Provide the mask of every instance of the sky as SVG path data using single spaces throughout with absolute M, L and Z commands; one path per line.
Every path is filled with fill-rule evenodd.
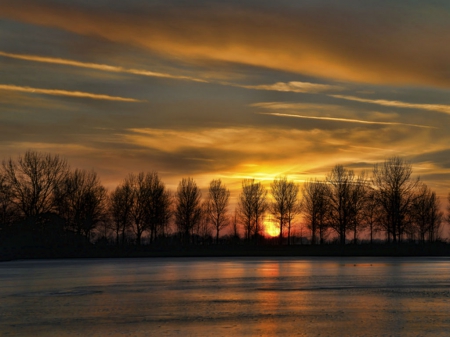
M 398 155 L 412 163 L 414 172 L 445 201 L 450 188 L 450 1 L 314 0 L 175 1 L 139 0 L 38 0 L 0 0 L 0 159 L 15 158 L 29 149 L 63 155 L 72 167 L 95 170 L 110 191 L 131 172 L 157 171 L 170 190 L 175 190 L 182 177 L 193 177 L 201 188 L 206 188 L 210 180 L 220 178 L 232 191 L 232 203 L 236 202 L 243 178 L 254 178 L 268 183 L 282 174 L 300 183 L 312 178 L 324 179 L 334 165 L 341 164 L 350 169 L 371 171 L 373 164 Z

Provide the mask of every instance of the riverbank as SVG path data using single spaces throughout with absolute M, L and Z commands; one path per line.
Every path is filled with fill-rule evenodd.
M 344 246 L 335 244 L 319 245 L 293 245 L 289 246 L 263 245 L 217 245 L 160 247 L 144 246 L 139 247 L 133 246 L 119 247 L 106 245 L 102 246 L 89 245 L 74 247 L 25 247 L 21 248 L 15 247 L 0 250 L 0 261 L 23 259 L 48 259 L 71 258 L 107 258 L 130 257 L 246 257 L 267 257 L 290 256 L 294 257 L 332 256 L 375 256 L 386 257 L 427 256 L 450 256 L 450 245 L 442 242 L 419 244 L 404 243 L 398 244 L 348 244 Z

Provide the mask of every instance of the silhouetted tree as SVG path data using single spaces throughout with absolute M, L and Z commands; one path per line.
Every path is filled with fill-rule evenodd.
M 330 227 L 338 233 L 339 242 L 344 245 L 346 241 L 346 234 L 351 224 L 353 212 L 352 197 L 352 188 L 355 182 L 355 176 L 352 170 L 347 170 L 341 165 L 336 165 L 326 179 L 330 186 L 330 196 L 329 200 L 330 210 Z
M 134 200 L 134 195 L 132 187 L 127 180 L 124 183 L 120 185 L 110 194 L 109 201 L 109 205 L 111 217 L 113 221 L 113 226 L 116 236 L 116 241 L 117 245 L 119 245 L 121 237 L 122 245 L 126 244 L 125 243 L 126 237 L 126 231 L 131 227 L 132 223 L 132 212 Z
M 415 179 L 412 178 L 412 165 L 399 157 L 393 157 L 388 159 L 382 164 L 375 164 L 373 171 L 373 185 L 375 189 L 377 202 L 379 203 L 383 218 L 382 223 L 387 234 L 388 242 L 392 236 L 394 242 L 400 241 L 408 223 L 408 216 L 411 205 L 414 198 L 414 191 L 419 182 L 419 178 Z
M 367 204 L 369 202 L 368 198 L 370 190 L 368 181 L 364 172 L 362 172 L 361 175 L 357 176 L 353 182 L 349 187 L 350 191 L 349 193 L 350 201 L 349 208 L 350 206 L 350 219 L 349 228 L 353 234 L 353 243 L 357 244 L 358 233 L 366 229 L 366 224 L 365 220 Z
M 162 182 L 164 189 L 161 194 L 157 194 L 157 198 L 155 198 L 154 209 L 154 218 L 150 218 L 151 230 L 151 235 L 150 237 L 152 241 L 158 237 L 162 236 L 163 237 L 169 233 L 170 229 L 170 222 L 173 215 L 172 204 L 173 206 L 173 198 L 171 192 L 165 188 L 165 186 Z
M 132 192 L 132 197 L 133 201 L 131 205 L 130 213 L 132 221 L 132 225 L 131 227 L 135 235 L 136 239 L 136 244 L 140 246 L 142 234 L 149 229 L 149 225 L 147 221 L 148 217 L 148 208 L 150 201 L 150 195 L 149 180 L 146 175 L 142 171 L 138 174 L 130 174 L 126 179 L 125 184 L 129 186 Z
M 369 188 L 364 209 L 363 210 L 363 221 L 365 224 L 365 228 L 369 231 L 370 243 L 373 243 L 374 234 L 380 230 L 381 226 L 380 210 L 380 206 L 377 201 L 375 191 Z
M 286 226 L 288 230 L 288 245 L 290 242 L 290 237 L 292 222 L 295 215 L 299 213 L 298 195 L 299 187 L 292 181 L 288 181 L 286 177 L 281 177 L 274 179 L 271 185 L 271 193 L 273 198 L 273 202 L 270 205 L 271 212 L 277 221 L 279 228 L 279 243 L 282 244 L 284 226 Z
M 200 244 L 198 243 L 204 244 L 208 243 L 212 243 L 212 231 L 213 227 L 210 221 L 208 216 L 209 212 L 208 207 L 208 202 L 206 201 L 201 204 L 201 214 L 200 219 L 194 226 L 192 232 L 196 237 L 195 243 Z
M 96 173 L 93 171 L 88 172 L 84 170 L 75 169 L 77 170 L 68 173 L 64 178 L 56 187 L 54 191 L 54 205 L 60 217 L 65 220 L 67 227 L 78 234 L 89 238 L 92 230 L 101 222 L 105 220 L 106 206 L 107 197 L 106 190 L 102 185 Z
M 417 192 L 412 202 L 411 215 L 412 221 L 414 225 L 414 229 L 418 233 L 419 239 L 423 244 L 425 241 L 426 235 L 429 231 L 430 221 L 430 205 L 432 191 L 424 184 L 420 184 Z
M 432 194 L 430 200 L 430 220 L 429 241 L 434 242 L 441 239 L 441 231 L 442 225 L 444 218 L 444 214 L 441 210 L 439 198 L 434 191 Z
M 447 197 L 447 202 L 448 202 L 446 210 L 447 210 L 447 212 L 445 216 L 445 220 L 448 226 L 449 224 L 450 226 L 450 192 Z
M 242 191 L 240 195 L 238 207 L 240 219 L 243 224 L 246 239 L 250 240 L 252 234 L 256 240 L 262 230 L 261 222 L 268 207 L 267 198 L 267 191 L 260 182 L 256 183 L 254 179 L 244 179 L 242 183 Z
M 238 213 L 237 209 L 235 209 L 234 214 L 232 221 L 233 238 L 237 240 L 241 239 L 240 238 L 238 226 Z
M 53 195 L 56 188 L 65 178 L 68 173 L 68 166 L 65 160 L 56 155 L 47 154 L 31 151 L 27 151 L 24 156 L 19 156 L 16 161 L 10 159 L 3 162 L 3 168 L 6 180 L 13 197 L 13 202 L 23 217 L 35 217 L 53 211 L 54 207 L 53 200 Z
M 302 205 L 303 216 L 306 220 L 307 227 L 311 232 L 311 244 L 317 244 L 317 236 L 319 236 L 319 243 L 323 245 L 326 234 L 329 225 L 328 224 L 327 218 L 330 212 L 329 200 L 331 191 L 329 185 L 324 182 L 314 180 L 310 180 L 303 185 L 302 194 L 303 194 Z
M 156 172 L 146 174 L 146 185 L 149 190 L 149 196 L 146 215 L 150 230 L 150 242 L 154 241 L 158 235 L 166 235 L 167 229 L 172 213 L 171 209 L 172 203 L 172 199 L 169 191 L 168 191 Z
M 201 201 L 201 192 L 194 180 L 191 178 L 183 178 L 179 183 L 176 195 L 176 202 L 175 221 L 179 232 L 182 236 L 185 243 L 188 243 L 193 229 L 201 220 L 203 215 Z
M 0 230 L 4 229 L 12 224 L 17 219 L 17 215 L 14 208 L 13 201 L 13 196 L 12 191 L 7 181 L 7 179 L 4 173 L 0 171 Z
M 150 243 L 155 239 L 159 232 L 163 233 L 171 215 L 170 209 L 171 203 L 170 193 L 166 191 L 164 183 L 161 181 L 156 172 L 149 172 L 147 173 L 141 172 L 138 174 L 130 174 L 126 180 L 126 184 L 131 187 L 133 195 L 133 201 L 131 211 L 132 223 L 132 228 L 136 238 L 137 245 L 141 245 L 141 239 L 143 234 L 148 231 L 150 232 Z
M 290 182 L 287 195 L 286 201 L 287 211 L 287 215 L 288 245 L 292 244 L 291 243 L 291 234 L 293 225 L 293 221 L 296 216 L 301 213 L 301 204 L 299 198 L 299 186 L 293 182 Z
M 220 179 L 210 181 L 206 205 L 207 219 L 211 222 L 216 232 L 216 243 L 220 242 L 219 241 L 219 231 L 229 225 L 229 220 L 227 215 L 228 199 L 229 201 L 230 191 L 222 183 Z

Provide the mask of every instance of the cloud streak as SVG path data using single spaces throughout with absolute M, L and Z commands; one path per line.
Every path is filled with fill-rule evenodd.
M 26 86 L 20 86 L 4 84 L 0 84 L 0 90 L 20 92 L 49 95 L 56 96 L 61 96 L 81 98 L 86 98 L 98 100 L 116 101 L 127 102 L 145 102 L 145 101 L 132 98 L 128 98 L 115 96 L 111 96 L 102 94 L 97 94 L 85 92 L 77 91 L 71 91 L 55 89 L 50 89 L 34 88 Z
M 72 60 L 62 59 L 60 58 L 46 57 L 34 55 L 29 55 L 10 53 L 0 51 L 0 56 L 16 59 L 44 63 L 55 64 L 76 67 L 85 68 L 103 71 L 121 73 L 125 73 L 143 76 L 175 79 L 184 80 L 194 81 L 199 82 L 208 82 L 205 80 L 187 76 L 174 75 L 165 73 L 156 72 L 140 69 L 125 68 L 120 66 L 104 65 L 106 64 L 89 63 Z
M 450 114 L 450 105 L 430 104 L 424 104 L 410 103 L 399 101 L 394 101 L 379 99 L 366 99 L 353 96 L 339 95 L 328 95 L 335 98 L 364 103 L 367 103 L 391 107 L 402 108 L 417 109 L 438 112 L 443 113 Z
M 266 85 L 244 85 L 230 84 L 230 85 L 248 89 L 262 90 L 273 91 L 285 92 L 304 93 L 318 93 L 332 91 L 340 91 L 344 89 L 342 86 L 333 85 L 319 84 L 307 82 L 292 81 L 287 83 L 283 82 L 278 82 L 274 84 Z
M 230 62 L 347 81 L 383 84 L 411 84 L 450 87 L 450 79 L 444 69 L 448 69 L 450 54 L 450 22 L 447 11 L 436 5 L 420 2 L 381 7 L 377 4 L 370 3 L 364 6 L 358 1 L 348 1 L 345 6 L 332 3 L 325 6 L 308 6 L 301 4 L 295 8 L 279 8 L 251 7 L 250 3 L 239 5 L 213 3 L 207 7 L 196 1 L 189 5 L 174 6 L 169 3 L 157 2 L 139 10 L 131 8 L 126 13 L 112 10 L 88 9 L 71 4 L 46 1 L 16 0 L 5 0 L 0 3 L 0 16 L 33 24 L 59 28 L 78 34 L 100 37 L 116 43 L 137 46 L 158 54 L 180 59 Z M 427 14 L 418 16 L 417 12 Z
M 379 125 L 392 125 L 407 126 L 420 128 L 437 129 L 435 127 L 413 124 L 394 122 L 389 122 L 371 121 L 355 119 L 343 118 L 331 117 L 327 117 L 309 116 L 292 114 L 282 113 L 259 113 L 265 115 L 269 115 L 281 117 L 297 118 L 306 119 L 318 120 L 329 121 L 339 122 L 352 123 L 364 124 Z
M 61 65 L 68 66 L 91 69 L 108 72 L 125 73 L 142 76 L 175 79 L 206 83 L 210 82 L 223 85 L 255 90 L 261 90 L 287 92 L 302 93 L 317 93 L 343 90 L 344 88 L 340 86 L 334 85 L 319 84 L 307 82 L 292 81 L 288 82 L 278 82 L 274 84 L 250 85 L 245 85 L 227 82 L 206 80 L 188 76 L 175 75 L 166 73 L 156 72 L 140 69 L 126 68 L 119 66 L 115 66 L 104 64 L 81 62 L 80 61 L 49 57 L 35 55 L 17 54 L 0 51 L 0 56 L 26 61 Z

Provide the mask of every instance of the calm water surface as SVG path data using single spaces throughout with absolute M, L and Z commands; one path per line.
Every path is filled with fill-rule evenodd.
M 120 259 L 18 261 L 0 263 L 0 335 L 5 336 L 285 336 L 304 336 L 450 336 L 450 258 L 179 258 L 157 259 Z

